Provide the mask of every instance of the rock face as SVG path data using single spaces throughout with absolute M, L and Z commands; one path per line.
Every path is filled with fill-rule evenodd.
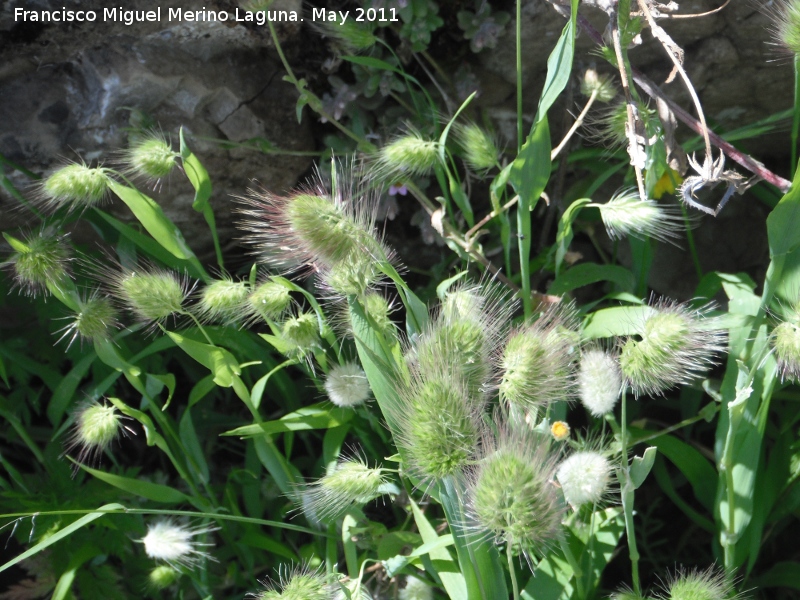
M 41 10 L 74 9 L 103 11 L 110 4 L 92 0 L 77 2 L 62 1 L 5 2 L 0 20 L 0 76 L 0 155 L 35 172 L 45 173 L 67 159 L 112 164 L 115 150 L 126 147 L 130 125 L 145 122 L 171 136 L 177 148 L 177 133 L 182 126 L 189 144 L 209 171 L 214 187 L 213 201 L 222 240 L 234 239 L 231 194 L 242 194 L 255 178 L 261 186 L 279 191 L 292 187 L 311 164 L 308 158 L 283 154 L 266 155 L 235 145 L 253 138 L 268 140 L 275 147 L 295 153 L 314 149 L 308 121 L 298 124 L 295 114 L 296 90 L 282 79 L 283 71 L 267 35 L 243 24 L 230 22 L 169 22 L 163 15 L 161 21 L 128 25 L 118 22 L 71 23 L 14 23 L 14 7 Z M 193 191 L 181 175 L 174 175 L 151 194 L 181 228 L 196 252 L 207 255 L 212 248 L 203 218 L 191 209 Z M 125 3 L 126 10 L 151 10 L 154 3 L 138 0 Z M 279 36 L 292 36 L 298 25 L 279 23 Z M 159 3 L 164 14 L 170 7 L 186 7 L 186 3 L 167 1 Z M 15 202 L 0 195 L 0 210 L 6 213 Z M 28 182 L 15 173 L 13 179 L 23 191 Z M 284 7 L 300 10 L 300 0 L 292 0 Z M 124 206 L 111 210 L 128 219 Z M 208 10 L 220 8 L 208 1 Z

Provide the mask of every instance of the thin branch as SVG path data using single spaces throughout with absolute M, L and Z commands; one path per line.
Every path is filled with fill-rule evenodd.
M 551 162 L 555 159 L 581 125 L 582 125 L 585 118 L 588 112 L 595 101 L 600 90 L 595 89 L 592 92 L 585 106 L 571 127 L 557 147 L 551 151 Z
M 749 171 L 784 192 L 788 191 L 791 186 L 791 182 L 767 169 L 764 165 L 734 147 L 712 131 L 708 130 L 709 140 L 730 158 Z M 634 81 L 642 90 L 651 97 L 663 100 L 670 108 L 675 116 L 692 130 L 701 135 L 703 134 L 703 127 L 696 119 L 670 98 L 653 82 L 633 67 L 631 70 Z M 585 17 L 579 14 L 578 19 L 579 26 L 595 43 L 601 46 L 605 46 L 602 36 Z
M 717 8 L 703 13 L 687 14 L 679 14 L 675 15 L 669 14 L 664 14 L 659 18 L 668 19 L 683 19 L 698 18 L 712 15 L 724 9 L 732 0 L 726 0 L 722 5 Z
M 617 60 L 617 64 L 626 101 L 627 122 L 628 150 L 632 165 L 634 166 L 640 198 L 646 200 L 646 193 L 641 165 L 637 156 L 640 151 L 636 134 L 636 116 L 634 112 L 634 105 L 625 58 L 621 44 L 621 37 L 617 9 L 611 15 L 611 31 L 614 49 Z

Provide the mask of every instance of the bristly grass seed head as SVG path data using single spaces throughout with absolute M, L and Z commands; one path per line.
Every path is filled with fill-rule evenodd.
M 717 355 L 724 352 L 727 339 L 725 331 L 721 329 L 721 324 L 708 316 L 711 305 L 694 310 L 685 305 L 663 300 L 656 304 L 640 325 L 640 339 L 629 338 L 622 346 L 620 354 L 620 367 L 627 384 L 636 396 L 661 394 L 668 389 L 681 384 L 686 384 L 702 375 L 715 364 Z
M 207 284 L 200 290 L 198 307 L 200 319 L 210 322 L 218 322 L 226 326 L 240 323 L 246 309 L 244 305 L 250 294 L 249 285 L 243 281 L 236 281 L 227 275 L 219 279 Z
M 180 577 L 181 573 L 168 564 L 161 564 L 152 569 L 148 575 L 148 588 L 157 592 L 165 590 L 176 582 Z
M 343 364 L 333 366 L 327 375 L 324 386 L 325 390 L 330 401 L 338 407 L 355 407 L 363 404 L 369 399 L 371 391 L 368 380 L 361 366 L 354 362 L 347 362 Z
M 116 311 L 108 298 L 100 295 L 100 291 L 96 289 L 86 297 L 82 297 L 78 302 L 78 311 L 67 317 L 69 323 L 59 331 L 63 333 L 59 339 L 68 338 L 68 349 L 77 338 L 88 341 L 109 339 L 119 324 Z
M 421 372 L 438 372 L 444 367 L 449 368 L 452 376 L 459 378 L 469 394 L 477 398 L 484 396 L 492 375 L 492 358 L 498 350 L 509 316 L 515 305 L 499 287 L 485 281 L 480 283 L 463 283 L 447 292 L 436 317 L 407 353 L 407 360 L 418 367 Z
M 51 226 L 44 225 L 37 231 L 24 235 L 22 241 L 4 233 L 6 240 L 15 251 L 0 266 L 8 268 L 13 274 L 15 287 L 27 295 L 34 296 L 40 292 L 47 292 L 47 283 L 58 287 L 70 279 L 70 248 L 65 242 L 65 236 L 61 235 Z
M 109 271 L 112 293 L 142 322 L 161 323 L 171 316 L 182 312 L 184 303 L 189 293 L 187 282 L 172 271 L 150 265 L 139 266 L 135 269 L 123 268 L 119 271 Z
M 384 475 L 385 470 L 381 468 L 371 468 L 367 465 L 366 460 L 356 456 L 342 459 L 323 477 L 304 487 L 303 492 L 297 496 L 302 499 L 302 510 L 310 510 L 309 520 L 313 518 L 325 522 L 331 522 L 343 517 L 353 506 L 361 506 L 373 500 L 385 492 L 388 481 Z
M 659 597 L 668 600 L 736 600 L 740 595 L 734 593 L 734 585 L 722 569 L 718 569 L 712 566 L 704 570 L 695 569 L 690 571 L 680 569 L 673 575 L 669 577 L 664 585 L 664 595 Z
M 75 414 L 75 421 L 73 430 L 66 443 L 65 453 L 78 450 L 77 463 L 95 462 L 101 453 L 110 447 L 123 428 L 122 421 L 124 417 L 113 405 L 105 405 L 95 401 L 89 401 L 80 405 Z
M 497 542 L 510 545 L 514 551 L 521 553 L 528 557 L 533 551 L 542 552 L 559 536 L 562 512 L 555 485 L 552 480 L 554 473 L 554 461 L 545 443 L 531 432 L 521 428 L 514 428 L 509 431 L 505 425 L 496 439 L 488 439 L 484 441 L 481 457 L 468 476 L 468 514 L 476 529 L 488 532 Z
M 392 261 L 392 253 L 384 246 L 375 229 L 374 194 L 358 187 L 351 181 L 352 177 L 336 169 L 336 187 L 330 195 L 320 180 L 289 196 L 279 196 L 266 192 L 258 193 L 251 190 L 249 196 L 239 199 L 247 206 L 241 212 L 245 217 L 242 227 L 249 234 L 244 240 L 252 245 L 266 263 L 284 272 L 303 270 L 322 274 L 337 268 L 337 274 L 331 277 L 360 288 L 373 284 L 377 276 L 373 262 Z
M 283 566 L 279 571 L 279 582 L 261 582 L 268 589 L 251 595 L 258 600 L 329 600 L 335 588 L 329 584 L 321 570 L 317 569 L 313 570 L 306 566 L 301 566 L 290 569 Z
M 552 309 L 533 323 L 516 328 L 509 336 L 500 356 L 501 377 L 499 387 L 500 399 L 508 405 L 528 411 L 534 411 L 555 401 L 567 399 L 574 393 L 574 364 L 577 357 L 577 340 L 571 316 L 566 310 Z
M 775 0 L 775 2 L 764 6 L 764 10 L 772 22 L 771 33 L 775 44 L 782 52 L 792 56 L 800 55 L 800 0 Z
M 601 417 L 612 412 L 620 396 L 623 385 L 619 365 L 615 357 L 598 348 L 590 348 L 582 353 L 578 374 L 579 397 L 583 406 L 595 417 Z
M 164 135 L 157 132 L 151 132 L 132 144 L 130 148 L 122 152 L 122 161 L 125 168 L 125 172 L 133 176 L 141 177 L 156 184 L 168 176 L 177 165 L 177 160 L 181 155 L 174 151 Z
M 324 36 L 330 39 L 336 51 L 342 54 L 354 54 L 366 51 L 377 43 L 378 39 L 374 34 L 371 27 L 365 26 L 363 22 L 357 22 L 352 19 L 340 20 L 338 11 L 334 11 L 337 17 L 335 21 L 324 21 L 314 24 Z
M 106 169 L 101 167 L 91 168 L 84 164 L 73 163 L 62 167 L 55 171 L 42 182 L 39 188 L 39 195 L 46 206 L 53 210 L 65 206 L 70 210 L 83 210 L 101 204 L 107 196 L 110 180 L 110 172 Z
M 319 347 L 319 323 L 316 314 L 312 312 L 303 312 L 296 316 L 288 318 L 283 324 L 281 330 L 281 337 L 288 347 L 288 354 L 295 357 L 304 357 Z
M 399 591 L 398 596 L 399 600 L 433 600 L 434 597 L 433 588 L 419 578 L 410 575 L 405 578 L 405 587 Z
M 472 461 L 481 439 L 481 427 L 480 414 L 484 405 L 482 395 L 476 396 L 469 393 L 464 383 L 442 366 L 439 370 L 421 373 L 416 369 L 412 369 L 412 383 L 400 391 L 400 400 L 392 416 L 400 427 L 398 446 L 402 447 L 410 463 L 407 467 L 422 479 L 429 482 L 460 473 Z
M 243 305 L 242 320 L 253 323 L 280 319 L 290 307 L 292 301 L 290 291 L 287 287 L 275 281 L 265 279 L 257 284 L 248 295 Z
M 194 538 L 214 531 L 218 528 L 207 526 L 189 527 L 178 524 L 172 520 L 167 519 L 156 521 L 148 525 L 147 533 L 143 539 L 139 540 L 144 546 L 146 554 L 151 558 L 165 563 L 176 569 L 180 567 L 193 568 L 203 559 L 215 560 L 203 548 L 210 547 L 214 544 L 196 541 Z
M 627 129 L 627 104 L 622 101 L 610 105 L 600 110 L 597 115 L 586 119 L 585 125 L 588 139 L 604 144 L 611 148 L 622 148 L 628 145 Z M 643 103 L 639 103 L 637 109 L 646 131 L 650 132 L 659 125 L 656 112 Z
M 499 165 L 500 151 L 494 139 L 483 128 L 472 122 L 457 123 L 453 130 L 456 141 L 463 151 L 464 162 L 476 173 L 484 173 Z
M 777 325 L 773 330 L 771 336 L 771 342 L 775 352 L 775 355 L 782 378 L 797 382 L 800 378 L 800 326 L 794 322 L 787 321 Z
M 381 148 L 371 160 L 372 165 L 369 170 L 374 177 L 388 183 L 395 183 L 413 177 L 425 176 L 431 173 L 439 160 L 439 145 L 437 141 L 427 139 L 419 132 L 410 127 L 406 133 L 397 137 Z
M 628 236 L 634 237 L 638 239 L 651 238 L 664 242 L 672 242 L 676 239 L 681 237 L 685 224 L 682 214 L 679 209 L 662 206 L 654 200 L 648 199 L 642 200 L 635 188 L 626 188 L 614 194 L 610 200 L 604 204 L 590 204 L 598 209 L 609 237 L 613 240 L 618 240 Z

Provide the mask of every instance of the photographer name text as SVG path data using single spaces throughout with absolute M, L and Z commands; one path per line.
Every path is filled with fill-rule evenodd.
M 148 22 L 198 22 L 227 21 L 249 23 L 261 26 L 269 22 L 294 22 L 305 21 L 295 10 L 266 10 L 255 12 L 246 11 L 236 8 L 234 12 L 206 10 L 204 6 L 201 10 L 188 10 L 180 8 L 169 8 L 164 10 L 160 7 L 150 10 L 128 10 L 116 7 L 100 10 L 74 10 L 63 8 L 59 10 L 28 10 L 21 8 L 14 8 L 14 22 L 70 23 L 91 22 L 115 22 L 130 26 L 135 23 Z M 399 22 L 396 8 L 363 9 L 359 8 L 354 11 L 337 11 L 318 8 L 312 8 L 310 20 L 344 24 L 349 20 L 357 22 Z

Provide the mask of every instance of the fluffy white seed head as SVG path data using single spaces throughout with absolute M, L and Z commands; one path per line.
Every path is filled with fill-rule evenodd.
M 144 545 L 145 553 L 152 559 L 166 563 L 173 567 L 191 567 L 197 564 L 202 559 L 213 559 L 203 548 L 210 547 L 214 544 L 201 542 L 193 539 L 216 530 L 212 527 L 189 527 L 178 524 L 171 520 L 160 520 L 148 525 L 147 535 L 139 541 Z
M 578 375 L 579 397 L 584 407 L 595 417 L 601 417 L 612 412 L 620 395 L 622 388 L 622 378 L 617 360 L 603 350 L 593 347 L 582 354 Z
M 328 374 L 324 386 L 328 397 L 333 404 L 340 407 L 353 407 L 363 404 L 369 399 L 371 390 L 366 376 L 362 368 L 354 362 L 348 362 L 333 367 Z
M 611 480 L 612 464 L 603 454 L 590 450 L 584 450 L 572 454 L 560 463 L 556 472 L 556 476 L 566 500 L 575 510 L 586 504 L 597 504 L 603 499 L 607 491 Z
M 258 600 L 330 600 L 332 596 L 339 587 L 330 585 L 320 569 L 312 569 L 304 565 L 292 568 L 284 566 L 279 569 L 279 582 L 261 582 L 267 589 L 252 595 Z

